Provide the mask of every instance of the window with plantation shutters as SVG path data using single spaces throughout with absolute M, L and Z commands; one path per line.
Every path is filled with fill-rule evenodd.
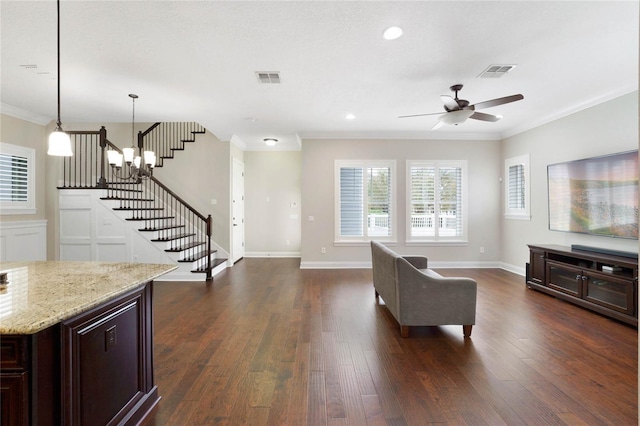
M 0 208 L 3 214 L 31 214 L 35 213 L 35 196 L 34 192 L 35 176 L 35 152 L 33 149 L 4 143 L 0 143 Z
M 434 162 L 410 161 L 407 168 L 408 178 L 408 208 L 407 233 L 409 241 L 435 241 L 439 242 L 454 241 L 462 241 L 466 240 L 465 171 L 466 165 L 465 161 L 453 162 Z
M 393 213 L 393 195 L 392 186 L 394 170 L 394 165 L 392 161 L 336 161 L 337 190 L 336 219 L 336 242 L 362 242 L 372 239 L 388 239 L 394 236 L 393 229 L 394 222 Z
M 529 191 L 529 154 L 506 159 L 505 162 L 505 174 L 506 178 L 505 187 L 505 217 L 509 219 L 519 219 L 530 220 Z

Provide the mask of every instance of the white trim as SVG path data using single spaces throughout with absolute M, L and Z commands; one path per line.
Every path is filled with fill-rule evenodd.
M 245 252 L 244 257 L 249 258 L 301 258 L 301 252 Z
M 530 179 L 530 154 L 525 154 L 505 159 L 504 162 L 504 171 L 505 175 L 504 182 L 504 215 L 506 219 L 523 220 L 531 220 L 531 198 L 530 194 L 531 188 Z M 510 178 L 510 168 L 518 165 L 522 165 L 524 174 L 524 202 L 525 204 L 524 209 L 509 209 L 509 202 Z
M 396 193 L 398 186 L 396 179 L 397 164 L 396 160 L 381 159 L 369 160 L 350 160 L 338 159 L 334 161 L 334 246 L 347 246 L 370 245 L 369 240 L 374 239 L 382 242 L 393 241 L 397 240 L 397 231 L 398 213 Z M 390 171 L 389 177 L 390 181 L 390 197 L 389 204 L 391 225 L 390 228 L 390 235 L 386 236 L 369 235 L 367 225 L 367 210 L 368 202 L 367 193 L 368 191 L 366 169 L 374 167 L 388 167 Z M 363 236 L 341 236 L 340 231 L 340 220 L 341 216 L 340 193 L 341 188 L 340 171 L 343 168 L 360 168 L 364 170 L 363 179 L 363 218 Z
M 0 142 L 0 153 L 11 156 L 26 158 L 27 164 L 27 201 L 0 201 L 0 214 L 5 215 L 32 214 L 36 214 L 36 172 L 37 168 L 36 159 L 36 153 L 35 149 L 28 147 Z
M 436 247 L 440 246 L 445 247 L 450 247 L 454 246 L 465 247 L 469 245 L 469 243 L 467 240 L 439 241 L 415 240 L 409 240 L 405 242 L 405 246 L 419 246 L 430 247 L 428 246 Z
M 466 246 L 468 234 L 468 164 L 467 160 L 428 160 L 410 159 L 406 161 L 405 186 L 406 190 L 405 197 L 405 231 L 407 238 L 407 245 L 421 245 Z M 462 213 L 463 217 L 462 226 L 462 235 L 459 237 L 449 237 L 437 236 L 431 237 L 411 236 L 411 200 L 411 169 L 414 167 L 434 167 L 436 170 L 436 186 L 438 186 L 440 177 L 438 171 L 443 167 L 459 167 L 462 171 L 461 175 L 462 197 Z M 436 204 L 437 212 L 439 209 L 439 203 L 436 199 Z M 440 192 L 436 189 L 436 198 Z
M 54 118 L 35 113 L 4 103 L 0 103 L 0 112 L 5 115 L 24 120 L 33 123 L 45 126 L 55 119 Z
M 371 261 L 351 262 L 343 262 L 339 261 L 335 262 L 327 261 L 329 262 L 323 262 L 312 261 L 308 262 L 301 262 L 300 269 L 371 269 Z
M 35 220 L 31 221 L 24 221 L 0 222 L 0 261 L 14 261 L 43 260 L 47 260 L 47 220 Z

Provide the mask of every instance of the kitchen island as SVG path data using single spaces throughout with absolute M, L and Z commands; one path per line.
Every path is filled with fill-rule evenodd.
M 0 425 L 122 425 L 139 423 L 158 402 L 159 396 L 153 377 L 153 339 L 152 280 L 176 268 L 172 265 L 92 262 L 46 262 L 6 262 L 0 264 Z

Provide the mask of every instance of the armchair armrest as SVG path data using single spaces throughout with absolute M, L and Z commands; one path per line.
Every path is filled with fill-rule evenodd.
M 417 269 L 427 269 L 428 267 L 428 260 L 426 257 L 422 256 L 401 256 L 406 260 L 413 266 Z

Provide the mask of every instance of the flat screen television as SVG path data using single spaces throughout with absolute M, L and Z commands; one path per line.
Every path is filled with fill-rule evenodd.
M 612 237 L 638 239 L 638 150 L 554 164 L 547 165 L 549 209 L 549 229 L 555 231 L 573 232 Z

